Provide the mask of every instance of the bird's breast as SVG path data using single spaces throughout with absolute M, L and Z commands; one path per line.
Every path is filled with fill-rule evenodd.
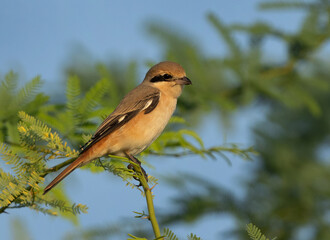
M 177 99 L 161 94 L 158 105 L 156 106 L 154 110 L 146 114 L 143 110 L 136 116 L 131 120 L 119 129 L 112 134 L 110 134 L 108 144 L 109 153 L 119 155 L 124 155 L 123 152 L 126 151 L 131 154 L 134 155 L 138 154 L 149 146 L 163 131 L 176 108 Z

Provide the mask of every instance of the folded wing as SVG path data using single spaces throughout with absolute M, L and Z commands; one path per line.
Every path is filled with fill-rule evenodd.
M 159 90 L 155 88 L 147 86 L 142 86 L 140 85 L 125 96 L 118 106 L 102 123 L 98 128 L 96 132 L 92 137 L 81 149 L 80 154 L 86 152 L 89 148 L 109 134 L 121 127 L 135 117 L 139 113 L 143 110 L 145 115 L 153 111 L 158 104 L 160 96 Z

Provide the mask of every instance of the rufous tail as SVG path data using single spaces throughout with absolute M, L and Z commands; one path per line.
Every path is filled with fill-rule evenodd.
M 84 154 L 82 154 L 73 162 L 58 175 L 44 190 L 44 193 L 42 194 L 46 194 L 49 191 L 65 178 L 68 175 L 77 168 L 83 165 L 87 162 L 86 159 L 86 155 Z

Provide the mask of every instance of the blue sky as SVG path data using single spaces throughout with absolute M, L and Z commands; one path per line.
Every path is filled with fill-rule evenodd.
M 156 2 L 146 1 L 129 1 L 125 3 L 119 0 L 113 1 L 102 0 L 90 2 L 73 0 L 69 1 L 22 1 L 0 1 L 0 28 L 1 32 L 0 45 L 1 56 L 0 61 L 0 73 L 4 74 L 9 69 L 20 70 L 28 79 L 39 74 L 46 80 L 56 81 L 59 76 L 63 62 L 77 44 L 81 45 L 91 52 L 94 57 L 101 59 L 114 58 L 125 59 L 138 56 L 143 59 L 151 58 L 155 60 L 160 57 L 160 48 L 153 38 L 146 34 L 145 23 L 159 21 L 175 27 L 188 34 L 204 48 L 208 53 L 213 54 L 226 51 L 221 43 L 218 36 L 207 20 L 205 15 L 210 12 L 214 13 L 227 23 L 249 23 L 259 20 L 266 20 L 275 26 L 289 30 L 295 29 L 297 25 L 297 15 L 289 11 L 279 14 L 275 12 L 260 12 L 257 8 L 257 0 L 243 1 L 239 0 L 227 1 L 160 1 Z
M 19 0 L 21 1 L 0 1 L 0 76 L 11 70 L 17 71 L 23 79 L 27 80 L 39 74 L 46 82 L 45 86 L 53 86 L 60 82 L 64 65 L 76 46 L 82 46 L 96 59 L 103 60 L 128 59 L 134 56 L 142 61 L 149 60 L 160 61 L 162 50 L 160 44 L 146 33 L 145 23 L 158 21 L 179 29 L 197 42 L 210 55 L 224 54 L 226 50 L 217 34 L 206 19 L 206 13 L 213 12 L 226 23 L 250 23 L 260 20 L 270 22 L 276 27 L 290 31 L 296 29 L 303 14 L 293 14 L 289 11 L 280 13 L 276 12 L 260 12 L 257 8 L 257 0 L 179 1 L 172 0 L 162 1 L 108 1 L 104 0 L 92 1 L 63 0 L 53 1 Z M 144 200 L 139 193 L 128 188 L 118 179 L 108 174 L 91 174 L 85 171 L 78 170 L 65 180 L 73 201 L 87 204 L 90 208 L 88 214 L 81 216 L 81 227 L 104 225 L 115 222 L 119 219 L 134 217 L 132 211 L 140 211 L 146 208 Z M 158 169 L 162 169 L 162 174 L 170 173 L 178 175 L 188 163 L 193 165 L 193 169 L 205 169 L 203 176 L 237 192 L 241 192 L 237 176 L 241 176 L 248 167 L 253 167 L 253 163 L 247 163 L 238 158 L 234 158 L 232 167 L 221 160 L 216 161 L 184 158 L 185 159 L 164 159 L 152 162 L 157 168 L 152 172 L 155 176 L 159 175 Z M 1 236 L 10 240 L 10 220 L 17 218 L 24 220 L 34 239 L 59 239 L 68 231 L 73 231 L 74 227 L 70 222 L 36 213 L 27 209 L 22 210 L 10 210 L 10 214 L 0 216 Z M 218 145 L 228 142 L 241 143 L 243 147 L 251 146 L 250 128 L 253 123 L 263 117 L 248 110 L 237 113 L 235 120 L 238 127 L 233 131 L 227 131 L 221 128 L 220 120 L 214 115 L 207 116 L 198 131 L 208 146 L 214 144 Z M 228 217 L 210 216 L 192 225 L 173 226 L 173 230 L 183 237 L 192 231 L 204 239 L 219 239 L 217 232 L 230 229 L 234 221 Z M 173 193 L 160 183 L 155 190 L 155 205 L 165 210 Z M 269 38 L 266 45 L 268 53 L 282 58 L 283 49 L 279 43 Z M 141 79 L 146 69 L 141 63 Z M 141 224 L 140 219 L 135 224 Z

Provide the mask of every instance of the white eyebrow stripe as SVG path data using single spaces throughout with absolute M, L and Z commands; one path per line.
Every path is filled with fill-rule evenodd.
M 142 110 L 142 111 L 146 109 L 150 106 L 153 101 L 152 99 L 148 101 Z
M 119 123 L 125 119 L 126 117 L 126 115 L 123 115 L 122 117 L 118 119 L 118 123 Z

